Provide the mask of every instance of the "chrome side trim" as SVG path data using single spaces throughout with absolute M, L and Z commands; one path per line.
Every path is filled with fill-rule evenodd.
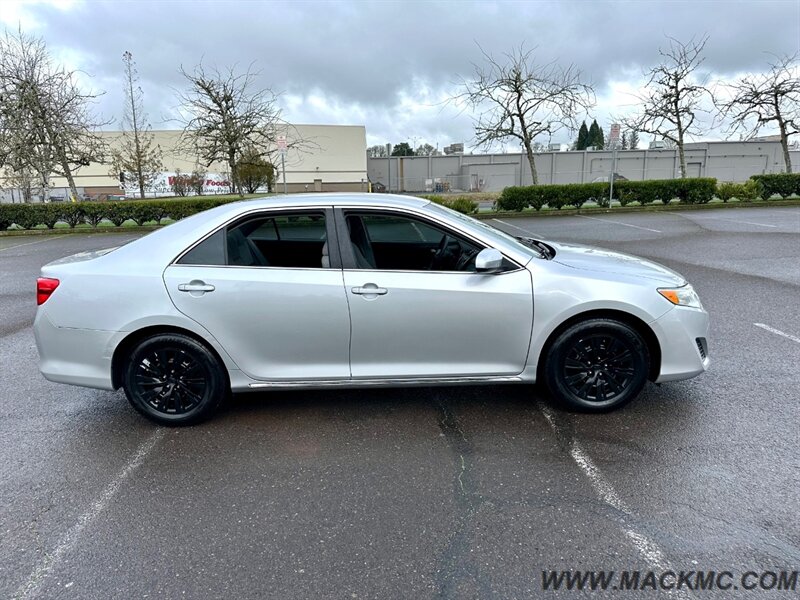
M 253 389 L 308 388 L 351 387 L 390 386 L 410 386 L 457 385 L 513 383 L 521 383 L 525 380 L 519 376 L 491 376 L 487 377 L 460 377 L 426 378 L 378 379 L 315 380 L 297 380 L 250 383 L 249 388 Z

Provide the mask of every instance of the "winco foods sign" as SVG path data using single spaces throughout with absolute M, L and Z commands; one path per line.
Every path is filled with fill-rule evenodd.
M 203 194 L 211 194 L 226 193 L 230 192 L 231 183 L 225 176 L 215 173 L 207 173 L 204 179 L 203 188 Z M 173 187 L 176 177 L 176 173 L 162 172 L 146 190 L 149 193 L 153 193 L 156 195 L 168 195 L 173 193 Z M 134 178 L 130 177 L 126 177 L 126 180 L 123 186 L 124 193 L 136 196 L 139 193 L 138 184 Z M 188 188 L 191 174 L 180 174 L 185 180 Z

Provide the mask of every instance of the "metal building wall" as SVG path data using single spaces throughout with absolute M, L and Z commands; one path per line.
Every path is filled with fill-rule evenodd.
M 368 158 L 368 174 L 371 182 L 388 186 L 387 168 L 391 162 L 391 190 L 408 192 L 499 191 L 510 185 L 530 185 L 532 180 L 527 158 L 524 154 L 489 154 L 452 156 Z M 781 148 L 779 142 L 706 142 L 686 145 L 687 175 L 694 177 L 713 177 L 721 181 L 744 181 L 754 174 L 784 172 L 784 166 Z M 578 152 L 551 152 L 536 154 L 535 161 L 540 183 L 585 183 L 608 178 L 612 168 L 613 155 L 612 151 L 582 151 Z M 632 180 L 674 178 L 679 176 L 679 160 L 677 150 L 626 150 L 617 152 L 615 172 Z M 793 171 L 800 172 L 800 151 L 792 151 Z

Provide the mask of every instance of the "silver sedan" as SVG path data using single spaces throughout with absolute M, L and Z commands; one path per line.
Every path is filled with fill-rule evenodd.
M 481 222 L 419 198 L 368 194 L 316 194 L 230 203 L 184 219 L 119 248 L 68 257 L 43 266 L 37 289 L 38 310 L 34 326 L 42 374 L 51 381 L 109 390 L 123 388 L 132 406 L 147 418 L 163 424 L 190 424 L 209 417 L 229 393 L 267 389 L 544 382 L 553 396 L 574 410 L 603 411 L 622 406 L 637 396 L 648 379 L 659 383 L 694 377 L 708 369 L 708 316 L 691 286 L 679 274 L 655 263 L 602 249 L 510 236 Z

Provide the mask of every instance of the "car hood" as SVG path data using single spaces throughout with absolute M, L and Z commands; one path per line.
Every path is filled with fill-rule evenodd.
M 634 256 L 595 247 L 551 242 L 547 241 L 557 251 L 553 261 L 572 268 L 590 271 L 623 275 L 638 278 L 644 278 L 671 286 L 683 286 L 686 282 L 685 278 L 678 273 L 660 264 Z

